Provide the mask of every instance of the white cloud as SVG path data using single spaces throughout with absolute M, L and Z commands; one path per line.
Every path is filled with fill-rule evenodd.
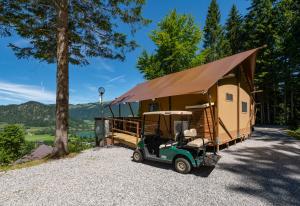
M 109 72 L 114 72 L 115 71 L 113 67 L 108 64 L 104 61 L 100 61 L 100 65 L 99 69 L 101 70 L 105 70 Z
M 119 75 L 119 76 L 112 78 L 106 82 L 108 83 L 117 82 L 115 81 L 124 82 L 125 80 L 125 75 Z
M 92 92 L 97 92 L 98 88 L 95 86 L 90 85 L 86 85 L 85 87 Z
M 0 91 L 1 99 L 11 100 L 22 101 L 38 101 L 46 103 L 51 103 L 55 102 L 55 93 L 51 91 L 45 90 L 46 89 L 42 86 L 28 85 L 5 82 L 0 81 Z

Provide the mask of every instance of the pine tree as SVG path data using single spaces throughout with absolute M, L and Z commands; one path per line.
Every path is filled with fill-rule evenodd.
M 273 106 L 272 104 L 274 101 L 272 100 L 275 96 L 277 94 L 279 77 L 278 73 L 278 69 L 275 62 L 276 57 L 275 53 L 276 43 L 276 35 L 277 37 L 276 29 L 274 25 L 273 5 L 271 0 L 253 0 L 249 9 L 248 7 L 249 12 L 245 17 L 244 31 L 243 38 L 245 39 L 244 44 L 245 50 L 267 45 L 267 47 L 260 52 L 257 58 L 257 67 L 255 77 L 256 86 L 260 89 L 264 91 L 261 98 L 261 110 L 265 111 L 262 117 L 262 122 L 267 123 L 271 123 L 272 119 L 271 115 Z
M 150 35 L 151 40 L 154 42 L 157 48 L 153 54 L 148 54 L 145 50 L 138 59 L 137 66 L 144 75 L 145 79 L 151 79 L 175 72 L 201 64 L 204 60 L 205 56 L 205 53 L 200 53 L 198 45 L 199 45 L 201 38 L 201 32 L 198 26 L 194 22 L 193 18 L 188 15 L 180 15 L 174 10 L 169 14 L 158 24 L 158 28 L 153 31 Z
M 21 48 L 13 44 L 8 44 L 19 58 L 27 58 L 32 57 L 50 63 L 57 63 L 56 119 L 56 138 L 55 143 L 56 149 L 55 153 L 60 156 L 68 153 L 67 143 L 68 141 L 68 127 L 69 85 L 69 63 L 74 64 L 81 65 L 88 64 L 88 57 L 100 57 L 123 60 L 125 57 L 125 52 L 134 49 L 136 45 L 135 41 L 128 40 L 126 34 L 119 32 L 118 24 L 122 23 L 130 25 L 133 33 L 136 29 L 136 25 L 143 25 L 149 22 L 141 16 L 142 7 L 144 4 L 144 0 L 124 0 L 120 1 L 110 0 L 90 0 L 86 1 L 74 0 L 37 0 L 33 1 L 29 0 L 2 0 L 0 3 L 0 34 L 5 35 L 11 35 L 15 33 L 31 42 L 29 47 Z
M 233 5 L 230 11 L 229 16 L 227 20 L 225 28 L 226 30 L 226 39 L 228 40 L 230 47 L 231 54 L 235 54 L 242 51 L 242 40 L 241 36 L 242 30 L 241 32 L 242 26 L 242 18 L 237 9 L 236 5 Z
M 204 30 L 204 48 L 208 50 L 208 54 L 206 60 L 206 62 L 210 62 L 216 60 L 225 56 L 229 53 L 230 53 L 229 49 L 229 43 L 225 38 L 224 32 L 220 22 L 221 15 L 220 14 L 219 7 L 216 0 L 212 0 L 210 5 L 208 9 L 208 13 L 206 19 Z

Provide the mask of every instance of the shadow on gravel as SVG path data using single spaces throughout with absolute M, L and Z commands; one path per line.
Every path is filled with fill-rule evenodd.
M 213 171 L 215 167 L 213 166 L 202 166 L 198 168 L 193 168 L 191 172 L 191 174 L 196 175 L 194 176 L 204 177 L 208 177 L 212 171 Z M 140 164 L 144 164 L 155 167 L 167 170 L 174 170 L 173 166 L 172 165 L 159 162 L 156 162 L 147 160 Z
M 239 149 L 232 151 L 226 151 L 226 153 L 230 153 L 237 157 L 238 163 L 220 163 L 219 166 L 220 169 L 229 171 L 243 176 L 246 182 L 240 186 L 229 186 L 229 189 L 238 192 L 259 197 L 266 200 L 272 204 L 277 205 L 300 205 L 300 154 L 299 147 L 295 146 L 295 142 L 287 136 L 278 132 L 264 131 L 256 131 L 253 137 L 259 141 L 265 141 L 278 140 L 276 144 L 271 144 L 264 147 L 248 147 Z M 247 184 L 248 181 L 251 184 Z

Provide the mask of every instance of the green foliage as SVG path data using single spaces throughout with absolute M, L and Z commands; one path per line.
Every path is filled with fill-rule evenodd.
M 24 129 L 21 127 L 17 125 L 8 125 L 4 127 L 3 131 L 1 131 L 0 136 L 0 164 L 5 164 L 9 163 L 14 160 L 15 160 L 22 155 L 22 146 L 23 146 L 25 142 L 24 133 Z
M 72 153 L 77 153 L 87 149 L 92 148 L 92 146 L 91 142 L 92 142 L 96 141 L 92 138 L 82 138 L 75 136 L 70 136 L 68 141 L 69 152 Z
M 300 47 L 299 40 L 299 29 L 300 23 L 299 19 L 300 11 L 300 1 L 286 0 L 275 1 L 271 0 L 252 0 L 251 6 L 248 13 L 245 17 L 245 21 L 243 25 L 243 36 L 244 50 L 261 46 L 267 44 L 266 48 L 260 51 L 257 57 L 257 67 L 255 77 L 256 89 L 265 91 L 256 97 L 261 104 L 259 108 L 262 112 L 263 117 L 258 117 L 265 123 L 290 124 L 299 125 L 300 103 L 299 95 L 300 89 L 299 73 L 300 69 L 299 52 Z
M 229 42 L 231 54 L 235 54 L 239 52 L 241 52 L 243 43 L 242 40 L 242 31 L 241 33 L 242 25 L 243 21 L 241 16 L 236 6 L 234 5 L 233 5 L 230 11 L 229 16 L 226 23 L 225 27 L 226 31 L 226 38 Z
M 288 135 L 297 139 L 300 140 L 300 132 L 298 128 L 298 131 L 289 130 L 288 133 Z
M 208 13 L 206 19 L 204 30 L 204 48 L 208 50 L 208 54 L 206 60 L 206 62 L 210 62 L 221 58 L 225 56 L 230 53 L 230 46 L 228 41 L 225 37 L 225 35 L 222 27 L 220 23 L 220 19 L 221 15 L 220 14 L 219 7 L 216 0 L 212 0 L 210 5 L 208 9 Z
M 175 72 L 177 72 L 196 65 L 203 63 L 204 54 L 199 52 L 198 46 L 200 42 L 201 38 L 201 32 L 198 26 L 194 22 L 193 18 L 189 15 L 179 15 L 174 9 L 158 24 L 158 28 L 151 33 L 150 37 L 157 47 L 154 54 L 149 54 L 144 50 L 138 60 L 137 65 L 138 69 L 143 73 L 146 79 L 151 79 Z
M 135 41 L 128 39 L 127 35 L 119 32 L 117 20 L 126 24 L 130 25 L 133 34 L 138 26 L 147 24 L 150 21 L 141 17 L 142 7 L 145 4 L 144 0 L 124 0 L 120 1 L 110 0 L 98 0 L 90 1 L 68 0 L 68 23 L 69 55 L 70 64 L 88 64 L 87 57 L 100 57 L 116 59 L 124 59 L 126 51 L 134 49 L 137 45 Z M 0 34 L 10 36 L 14 31 L 20 36 L 29 40 L 30 44 L 28 46 L 21 48 L 12 43 L 8 44 L 19 58 L 33 57 L 51 63 L 56 63 L 57 36 L 58 24 L 57 18 L 60 5 L 55 1 L 39 0 L 35 1 L 23 0 L 3 0 L 0 4 Z

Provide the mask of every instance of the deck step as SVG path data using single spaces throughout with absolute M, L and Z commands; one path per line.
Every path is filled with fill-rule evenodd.
M 112 139 L 113 138 L 116 144 L 116 142 L 118 142 L 127 146 L 134 149 L 136 148 L 136 138 L 138 137 L 122 133 L 115 133 L 114 131 L 113 136 L 109 137 Z M 138 142 L 140 139 L 139 137 Z

